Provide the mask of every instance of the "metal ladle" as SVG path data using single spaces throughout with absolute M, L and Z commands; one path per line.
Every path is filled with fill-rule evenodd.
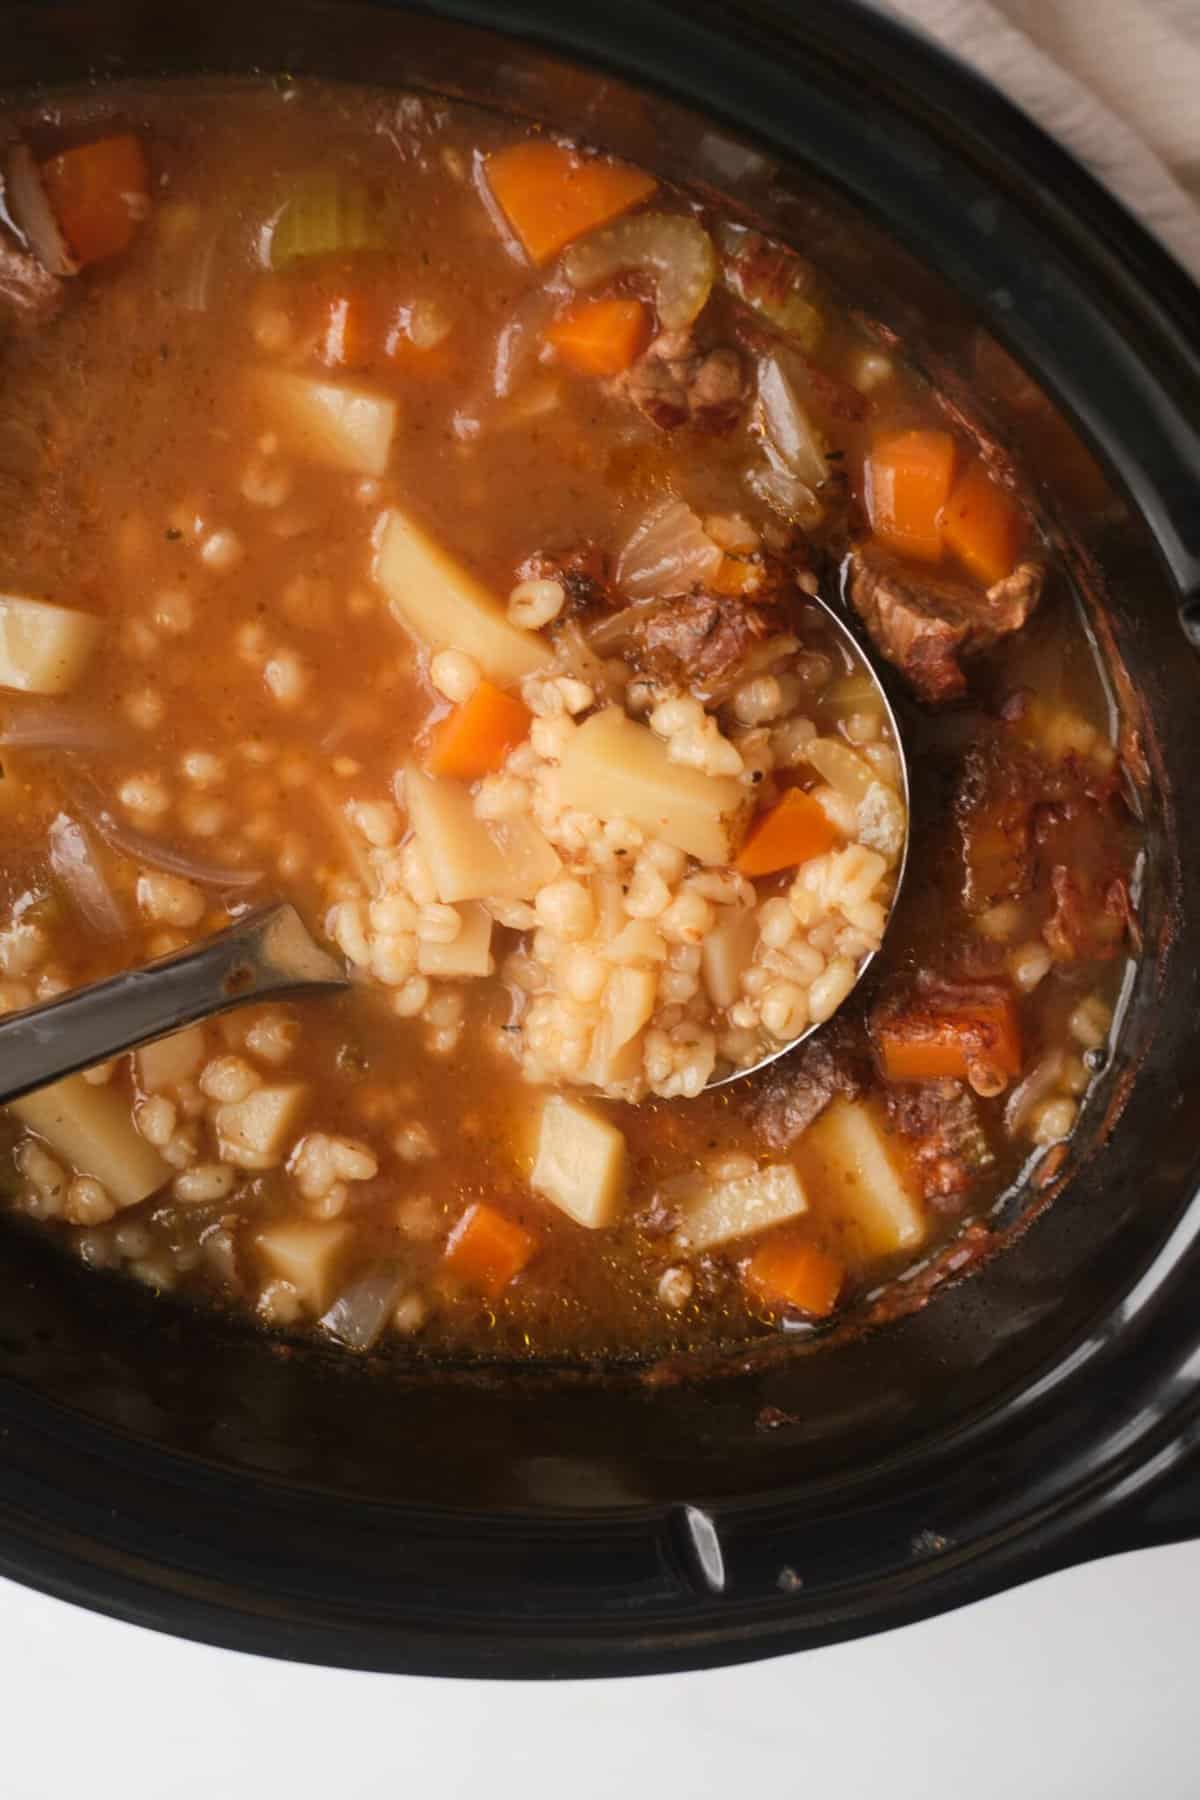
M 250 912 L 235 925 L 182 951 L 0 1019 L 0 1105 L 115 1055 L 219 1013 L 251 1002 L 345 989 L 350 983 L 341 965 L 316 945 L 291 904 L 274 904 Z M 831 628 L 872 681 L 900 763 L 905 833 L 889 915 L 890 920 L 905 872 L 909 838 L 909 790 L 907 764 L 895 716 L 878 675 L 861 644 L 825 602 L 812 595 Z M 814 1022 L 790 1041 L 783 1042 L 751 1066 L 711 1078 L 708 1087 L 722 1086 L 758 1071 L 788 1053 L 820 1026 Z M 877 953 L 871 952 L 859 967 L 855 985 Z

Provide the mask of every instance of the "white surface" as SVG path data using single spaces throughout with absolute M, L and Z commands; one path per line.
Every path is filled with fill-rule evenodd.
M 746 1795 L 937 1800 L 1194 1800 L 1200 1789 L 1197 1755 L 1194 1620 L 1200 1597 L 1200 1544 L 1135 1554 L 1060 1575 L 938 1620 L 855 1644 L 723 1671 L 631 1681 L 526 1685 L 365 1676 L 269 1662 L 182 1643 L 98 1618 L 0 1582 L 0 1796 L 12 1800 L 344 1800 L 717 1800 Z

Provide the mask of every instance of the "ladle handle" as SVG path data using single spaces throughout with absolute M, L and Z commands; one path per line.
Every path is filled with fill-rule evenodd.
M 345 987 L 346 978 L 337 964 L 314 944 L 293 907 L 281 904 L 255 910 L 231 927 L 181 952 L 78 989 L 53 1000 L 0 1019 L 0 1105 L 128 1049 L 229 1009 L 272 996 L 294 995 L 318 987 Z

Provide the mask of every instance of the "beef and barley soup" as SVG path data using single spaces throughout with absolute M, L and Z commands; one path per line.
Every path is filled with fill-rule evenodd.
M 28 1097 L 2 1118 L 3 1201 L 87 1263 L 362 1350 L 400 1334 L 432 1352 L 507 1356 L 652 1353 L 812 1328 L 984 1222 L 1011 1185 L 1054 1171 L 1105 1053 L 1119 981 L 1138 934 L 1130 887 L 1139 846 L 1102 677 L 1073 596 L 1008 465 L 864 319 L 872 295 L 843 296 L 804 253 L 600 153 L 466 107 L 359 90 L 264 83 L 129 89 L 10 113 L 5 135 L 0 418 L 0 1005 L 8 1012 L 181 948 L 274 896 L 288 899 L 354 973 L 345 995 L 234 1011 Z M 912 827 L 893 725 L 852 637 L 827 605 L 886 661 L 913 764 Z M 813 1026 L 812 1035 L 776 1065 L 719 1086 Z

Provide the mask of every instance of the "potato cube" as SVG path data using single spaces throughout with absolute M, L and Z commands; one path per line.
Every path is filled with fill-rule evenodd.
M 0 595 L 0 686 L 43 695 L 56 695 L 69 691 L 80 678 L 100 636 L 103 622 L 97 617 L 43 601 L 10 595 Z
M 891 1141 L 868 1104 L 840 1099 L 830 1106 L 804 1137 L 805 1151 L 814 1155 L 827 1179 L 829 1191 L 843 1216 L 858 1226 L 864 1252 L 878 1256 L 912 1248 L 924 1241 L 926 1221 L 911 1173 L 906 1168 L 901 1148 Z
M 589 1229 L 603 1228 L 615 1222 L 624 1195 L 625 1143 L 622 1133 L 599 1113 L 577 1101 L 556 1095 L 548 1098 L 542 1108 L 535 1161 L 531 1181 L 534 1192 L 553 1203 L 577 1223 Z
M 720 921 L 705 937 L 701 946 L 701 966 L 704 983 L 713 1005 L 722 1009 L 732 1006 L 739 997 L 741 975 L 751 962 L 758 934 L 758 926 L 755 911 L 749 907 L 724 910 Z
M 80 1174 L 90 1175 L 102 1184 L 116 1205 L 123 1208 L 140 1203 L 170 1180 L 173 1170 L 135 1128 L 127 1101 L 115 1087 L 89 1085 L 81 1075 L 74 1075 L 10 1103 L 10 1110 Z
M 279 1162 L 304 1113 L 309 1097 L 308 1086 L 303 1083 L 283 1083 L 257 1088 L 243 1100 L 227 1102 L 217 1108 L 215 1122 L 220 1154 L 223 1160 L 248 1168 L 265 1168 Z
M 428 776 L 411 762 L 404 771 L 403 795 L 417 842 L 429 865 L 440 902 L 449 903 L 487 898 L 528 899 L 557 873 L 562 863 L 548 842 L 531 822 L 516 820 L 490 829 L 476 817 L 468 791 L 458 783 Z
M 494 966 L 490 950 L 493 924 L 492 918 L 480 904 L 466 901 L 457 908 L 463 922 L 458 935 L 451 943 L 419 942 L 417 964 L 420 973 L 440 977 L 482 977 L 491 974 Z
M 342 1275 L 353 1240 L 352 1228 L 346 1223 L 291 1220 L 269 1225 L 255 1235 L 255 1247 L 271 1275 L 288 1282 L 297 1292 L 306 1311 L 315 1315 L 321 1315 L 330 1304 Z
M 695 1252 L 714 1248 L 800 1216 L 808 1210 L 808 1199 L 792 1164 L 767 1165 L 742 1178 L 704 1183 L 696 1194 L 683 1205 L 680 1221 L 672 1238 L 677 1249 Z
M 394 509 L 388 517 L 375 565 L 375 579 L 387 596 L 393 617 L 419 642 L 432 652 L 455 649 L 468 653 L 491 680 L 502 686 L 512 685 L 550 660 L 550 647 L 536 635 L 510 623 L 496 598 L 412 520 Z
M 276 370 L 259 370 L 254 384 L 272 419 L 286 435 L 288 447 L 309 460 L 376 478 L 386 472 L 398 412 L 394 401 L 361 389 Z
M 731 861 L 743 836 L 753 797 L 734 777 L 711 777 L 694 768 L 670 762 L 665 744 L 646 726 L 630 719 L 615 705 L 592 715 L 572 734 L 564 750 L 559 771 L 559 791 L 564 804 L 596 814 L 602 821 L 622 817 L 709 865 Z
M 153 1094 L 190 1080 L 197 1075 L 205 1062 L 207 1053 L 205 1032 L 202 1025 L 196 1024 L 139 1048 L 135 1054 L 139 1085 L 146 1094 Z

